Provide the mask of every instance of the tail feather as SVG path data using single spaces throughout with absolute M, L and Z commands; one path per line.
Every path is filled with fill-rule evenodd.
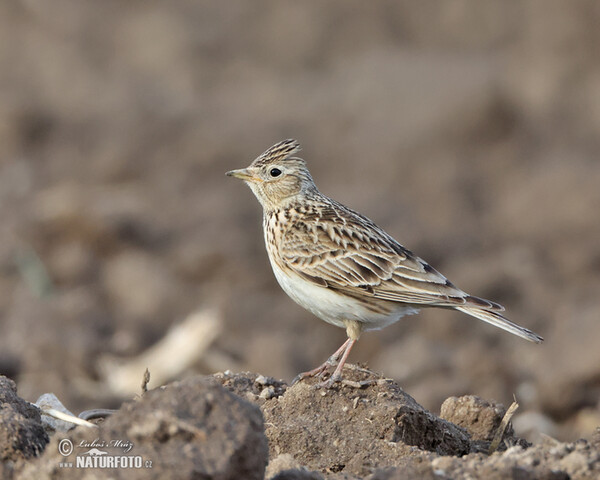
M 503 306 L 499 304 L 486 299 L 469 295 L 466 299 L 468 303 L 474 306 L 479 307 L 485 310 L 492 310 L 500 312 L 506 310 Z
M 510 321 L 497 312 L 471 306 L 465 306 L 461 307 L 455 307 L 455 309 L 479 319 L 527 340 L 536 343 L 541 343 L 544 339 L 534 332 L 526 328 L 520 326 Z

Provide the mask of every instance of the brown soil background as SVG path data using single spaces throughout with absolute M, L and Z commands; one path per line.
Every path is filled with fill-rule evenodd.
M 292 303 L 275 283 L 263 248 L 259 206 L 246 187 L 224 176 L 224 171 L 245 166 L 275 141 L 297 137 L 320 190 L 367 215 L 466 291 L 505 304 L 509 317 L 543 335 L 547 342 L 537 347 L 455 312 L 427 311 L 362 338 L 350 357 L 395 380 L 422 405 L 436 413 L 445 397 L 473 394 L 509 405 L 515 394 L 522 406 L 515 418 L 515 431 L 533 440 L 538 431 L 566 441 L 589 436 L 600 423 L 600 160 L 600 5 L 590 1 L 275 2 L 119 1 L 28 0 L 0 3 L 0 371 L 16 380 L 21 396 L 33 402 L 43 392 L 54 392 L 72 411 L 119 405 L 124 398 L 107 393 L 98 364 L 106 355 L 128 358 L 146 350 L 192 311 L 208 306 L 222 313 L 225 327 L 205 358 L 189 368 L 187 373 L 247 369 L 286 380 L 326 359 L 344 340 L 344 332 L 323 323 Z

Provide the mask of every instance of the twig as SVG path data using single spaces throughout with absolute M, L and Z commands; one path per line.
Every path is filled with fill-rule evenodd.
M 148 384 L 150 380 L 150 372 L 148 368 L 147 367 L 144 373 L 141 387 L 142 389 L 142 397 L 148 390 Z
M 87 427 L 92 428 L 96 428 L 98 426 L 84 419 L 71 415 L 65 413 L 53 408 L 41 407 L 41 409 L 44 415 L 47 415 L 60 420 L 78 425 Z
M 506 429 L 508 426 L 512 417 L 519 406 L 515 398 L 513 402 L 507 410 L 498 428 L 490 445 L 488 452 L 490 455 L 495 452 L 498 448 L 504 436 Z

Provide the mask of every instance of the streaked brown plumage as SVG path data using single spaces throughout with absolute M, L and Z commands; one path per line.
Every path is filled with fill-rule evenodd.
M 503 307 L 497 303 L 469 295 L 455 286 L 440 273 L 400 244 L 369 219 L 320 193 L 316 187 L 304 161 L 294 156 L 301 149 L 295 140 L 286 140 L 273 146 L 253 161 L 248 168 L 229 172 L 226 174 L 245 180 L 263 206 L 263 223 L 266 247 L 275 276 L 284 290 L 291 298 L 323 320 L 346 329 L 349 338 L 331 358 L 321 366 L 300 376 L 323 374 L 328 366 L 338 362 L 336 370 L 324 385 L 328 386 L 340 379 L 344 363 L 353 345 L 363 331 L 382 328 L 424 307 L 435 307 L 456 309 L 537 344 L 544 339 L 532 331 L 511 322 L 502 315 Z

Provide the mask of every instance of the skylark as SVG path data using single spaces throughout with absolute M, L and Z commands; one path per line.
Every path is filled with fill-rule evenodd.
M 535 343 L 544 341 L 541 336 L 506 319 L 501 313 L 505 308 L 491 301 L 469 295 L 454 285 L 444 276 L 399 243 L 369 219 L 319 192 L 303 159 L 293 156 L 301 150 L 297 141 L 290 139 L 276 144 L 255 159 L 248 168 L 230 171 L 226 175 L 245 180 L 263 207 L 263 224 L 266 247 L 274 274 L 282 289 L 297 303 L 328 323 L 346 329 L 348 339 L 323 365 L 300 375 L 295 379 L 318 375 L 322 377 L 329 366 L 337 364 L 335 371 L 321 386 L 330 386 L 341 379 L 343 367 L 351 349 L 363 331 L 380 329 L 397 321 L 405 315 L 414 314 L 424 307 L 438 307 L 458 310 Z

